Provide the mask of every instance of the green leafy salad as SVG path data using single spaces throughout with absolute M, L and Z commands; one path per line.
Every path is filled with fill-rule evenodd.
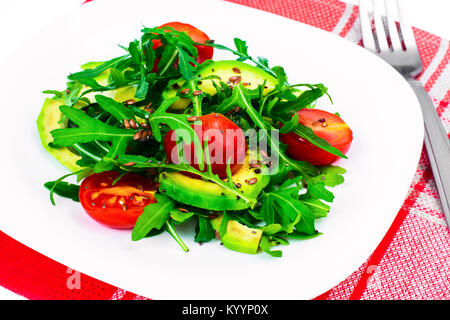
M 81 71 L 69 74 L 66 89 L 43 91 L 53 96 L 46 99 L 37 121 L 43 147 L 71 172 L 44 185 L 50 192 L 50 200 L 55 205 L 55 194 L 78 202 L 90 217 L 108 227 L 131 230 L 131 240 L 136 241 L 168 232 L 185 252 L 189 250 L 177 230 L 178 226 L 185 223 L 195 229 L 195 241 L 200 244 L 218 239 L 224 247 L 238 252 L 255 254 L 262 251 L 274 257 L 283 256 L 278 246 L 319 236 L 315 220 L 326 217 L 335 198 L 329 188 L 343 183 L 345 169 L 331 164 L 340 158 L 345 158 L 352 141 L 352 132 L 339 115 L 315 108 L 320 97 L 331 98 L 323 84 L 290 84 L 282 66 L 270 66 L 267 58 L 249 56 L 246 42 L 236 37 L 232 48 L 217 43 L 200 30 L 186 23 L 171 22 L 158 27 L 143 28 L 141 38 L 121 47 L 125 53 L 106 61 L 85 63 Z M 226 51 L 231 60 L 213 60 L 214 51 Z M 72 175 L 76 176 L 77 184 L 64 181 Z

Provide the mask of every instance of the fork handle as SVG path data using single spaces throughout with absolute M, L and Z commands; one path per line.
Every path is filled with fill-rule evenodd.
M 435 179 L 442 208 L 446 218 L 447 224 L 450 228 L 450 141 L 448 136 L 437 113 L 433 104 L 427 92 L 424 88 L 421 83 L 415 80 L 408 79 L 408 82 L 414 91 L 420 103 L 423 115 L 425 128 L 425 145 L 429 157 L 432 170 Z

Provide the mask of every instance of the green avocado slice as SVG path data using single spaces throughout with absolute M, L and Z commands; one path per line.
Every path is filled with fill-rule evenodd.
M 67 127 L 67 122 L 61 122 L 62 113 L 60 112 L 59 108 L 63 103 L 63 101 L 46 98 L 43 106 L 37 120 L 37 125 L 41 141 L 44 148 L 63 165 L 71 171 L 74 172 L 82 169 L 76 163 L 81 157 L 77 154 L 73 152 L 68 148 L 62 148 L 56 149 L 49 146 L 53 139 L 49 132 L 55 129 Z
M 252 254 L 256 254 L 258 250 L 260 241 L 263 233 L 262 230 L 258 229 L 250 228 L 234 220 L 229 220 L 226 233 L 220 239 L 226 248 L 236 251 L 244 253 Z M 210 221 L 215 231 L 219 231 L 222 221 L 222 215 Z
M 193 178 L 178 172 L 162 172 L 160 175 L 160 190 L 170 197 L 177 201 L 196 207 L 214 211 L 231 210 L 241 210 L 249 208 L 249 204 L 241 198 L 238 198 L 235 194 L 212 182 L 206 181 L 199 179 Z M 252 168 L 249 164 L 247 155 L 246 161 L 238 171 L 232 177 L 234 183 L 239 186 L 238 190 L 249 197 L 256 198 L 268 184 L 270 180 L 266 167 L 256 168 Z M 253 179 L 256 179 L 256 183 L 252 184 L 247 183 Z
M 255 89 L 266 81 L 265 88 L 263 92 L 264 95 L 272 91 L 278 82 L 276 78 L 259 68 L 239 61 L 231 60 L 223 60 L 210 63 L 202 67 L 200 67 L 196 75 L 202 78 L 215 75 L 221 78 L 219 79 L 202 80 L 198 87 L 202 91 L 214 96 L 217 92 L 213 84 L 214 81 L 220 88 L 220 81 L 227 83 L 228 81 L 231 85 L 237 83 L 237 80 L 249 89 Z M 181 98 L 171 106 L 171 110 L 184 110 L 191 102 L 191 100 L 186 98 Z M 172 86 L 168 86 L 163 93 L 163 98 L 168 99 L 177 95 L 178 90 Z M 178 84 L 179 87 L 183 87 L 184 81 L 180 81 Z

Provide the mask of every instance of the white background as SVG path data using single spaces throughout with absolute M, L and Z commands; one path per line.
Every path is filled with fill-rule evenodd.
M 11 54 L 25 41 L 44 26 L 52 21 L 56 17 L 65 13 L 80 4 L 82 0 L 42 0 L 38 1 L 28 0 L 20 1 L 3 1 L 0 5 L 0 61 L 7 57 Z M 405 0 L 407 6 L 409 10 L 410 21 L 415 26 L 436 34 L 445 38 L 450 39 L 450 21 L 447 16 L 450 11 L 450 1 L 446 0 Z M 0 299 L 20 299 L 21 297 L 0 287 Z M 349 3 L 357 4 L 358 0 L 348 0 Z

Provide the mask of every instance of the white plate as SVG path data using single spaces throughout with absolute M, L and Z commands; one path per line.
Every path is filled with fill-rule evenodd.
M 395 217 L 405 197 L 419 159 L 423 135 L 421 112 L 413 92 L 399 74 L 384 62 L 356 45 L 325 32 L 291 20 L 245 7 L 219 1 L 167 1 L 155 3 L 150 1 L 114 1 L 98 0 L 57 21 L 37 35 L 9 60 L 1 69 L 2 124 L 1 128 L 2 154 L 0 161 L 2 172 L 1 196 L 2 210 L 0 229 L 24 244 L 70 267 L 117 286 L 154 299 L 303 299 L 312 298 L 335 286 L 359 267 L 375 249 Z M 79 205 L 58 197 L 56 208 L 51 205 L 42 183 L 65 174 L 66 170 L 41 147 L 35 123 L 44 99 L 41 91 L 47 89 L 63 89 L 67 74 L 86 61 L 108 59 L 123 52 L 115 44 L 126 44 L 139 35 L 141 25 L 154 26 L 170 21 L 183 21 L 199 27 L 218 42 L 231 45 L 235 36 L 247 40 L 252 54 L 267 57 L 272 65 L 282 64 L 293 82 L 326 83 L 336 103 L 332 106 L 323 98 L 320 107 L 339 112 L 354 131 L 354 140 L 348 160 L 338 162 L 348 170 L 345 184 L 335 189 L 336 199 L 328 218 L 318 222 L 318 229 L 325 234 L 309 241 L 295 241 L 283 248 L 284 256 L 278 260 L 265 254 L 247 255 L 227 250 L 214 241 L 200 246 L 193 242 L 193 230 L 183 229 L 181 233 L 191 251 L 185 255 L 168 234 L 132 243 L 129 231 L 113 230 L 96 223 L 87 216 Z M 228 54 L 219 53 L 216 58 L 230 58 Z

